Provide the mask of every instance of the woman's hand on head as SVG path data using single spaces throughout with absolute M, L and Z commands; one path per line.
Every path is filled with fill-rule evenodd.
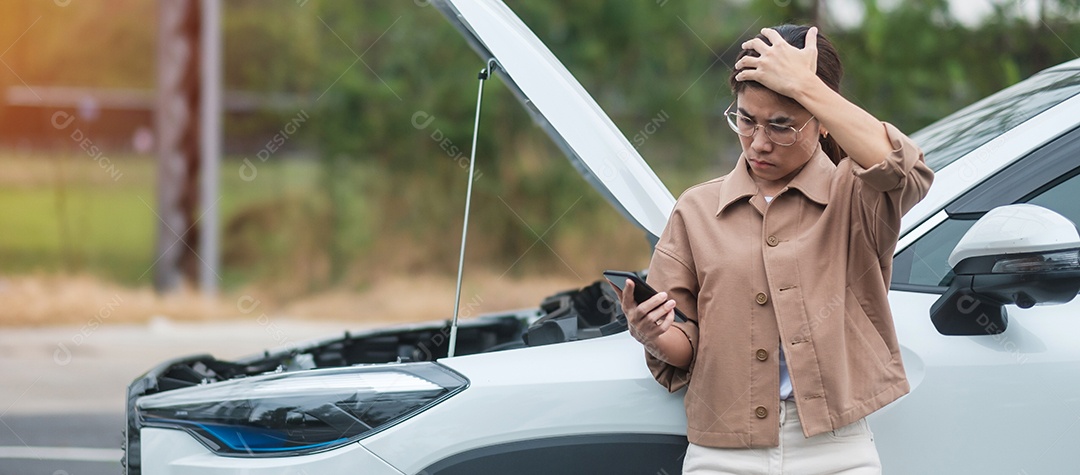
M 814 81 L 821 81 L 816 75 L 817 59 L 817 27 L 811 27 L 806 34 L 805 47 L 800 49 L 786 42 L 778 32 L 769 28 L 762 29 L 762 34 L 771 41 L 771 46 L 761 39 L 756 37 L 745 42 L 741 45 L 743 49 L 756 51 L 760 56 L 743 56 L 734 66 L 736 70 L 743 70 L 736 75 L 737 81 L 754 81 L 779 94 L 795 99 L 799 96 L 800 92 Z
M 675 318 L 674 310 L 675 306 L 675 300 L 668 298 L 667 292 L 660 292 L 638 305 L 633 299 L 634 283 L 627 278 L 625 290 L 621 291 L 614 285 L 612 286 L 619 297 L 631 335 L 637 340 L 648 347 L 654 343 L 656 339 L 670 328 Z

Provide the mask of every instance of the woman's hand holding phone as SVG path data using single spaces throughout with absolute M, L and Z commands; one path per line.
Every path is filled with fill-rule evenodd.
M 625 287 L 623 291 L 613 284 L 612 286 L 619 298 L 632 336 L 647 347 L 654 345 L 655 341 L 670 328 L 675 319 L 675 300 L 668 298 L 667 292 L 660 292 L 639 304 L 634 301 L 634 281 L 626 279 Z

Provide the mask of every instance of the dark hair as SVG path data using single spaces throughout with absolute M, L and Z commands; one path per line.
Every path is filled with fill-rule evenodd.
M 819 31 L 817 35 L 817 44 L 818 52 L 816 74 L 826 85 L 835 91 L 840 92 L 840 85 L 843 74 L 843 68 L 837 52 L 832 43 Z M 805 38 L 810 26 L 785 24 L 770 28 L 779 33 L 784 40 L 793 46 L 800 48 L 805 47 Z M 835 140 L 831 137 L 826 138 L 818 137 L 823 150 L 834 163 L 838 163 L 846 154 Z M 749 87 L 765 88 L 761 84 L 755 81 L 736 81 L 736 75 L 743 69 L 734 69 L 731 74 L 729 80 L 733 95 L 737 94 Z M 755 50 L 741 50 L 737 57 L 736 61 L 746 56 L 760 56 Z M 771 41 L 760 33 L 757 37 L 761 39 L 767 44 L 771 45 Z

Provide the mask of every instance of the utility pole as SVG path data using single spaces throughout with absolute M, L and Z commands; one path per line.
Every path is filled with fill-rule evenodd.
M 826 0 L 812 0 L 811 5 L 811 24 L 819 27 L 820 30 L 826 30 L 824 23 L 827 19 Z
M 158 221 L 155 251 L 154 286 L 158 292 L 174 291 L 184 282 L 199 282 L 203 290 L 212 294 L 217 289 L 218 257 L 217 173 L 221 139 L 220 114 L 221 107 L 220 76 L 220 4 L 218 0 L 159 0 L 157 60 L 158 84 L 155 124 L 158 141 L 157 208 Z
M 222 139 L 222 117 L 221 24 L 221 0 L 202 0 L 201 63 L 201 83 L 202 89 L 200 110 L 202 171 L 200 208 L 202 209 L 200 224 L 200 258 L 199 275 L 200 288 L 206 298 L 216 296 L 218 290 L 220 261 L 219 240 L 219 176 Z

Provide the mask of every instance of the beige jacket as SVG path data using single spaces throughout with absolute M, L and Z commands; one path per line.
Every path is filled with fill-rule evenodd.
M 733 448 L 779 446 L 779 345 L 783 346 L 805 437 L 846 426 L 909 392 L 887 296 L 894 250 L 902 215 L 926 195 L 934 177 L 916 144 L 890 124 L 883 124 L 895 151 L 882 163 L 866 170 L 849 158 L 835 166 L 820 148 L 797 176 L 767 206 L 747 170 L 744 156 L 730 174 L 692 187 L 681 195 L 653 254 L 647 281 L 656 289 L 667 291 L 692 322 L 674 324 L 690 340 L 694 354 L 688 371 L 669 365 L 646 352 L 646 362 L 657 380 L 672 392 L 689 385 L 685 398 L 689 440 L 698 445 Z

